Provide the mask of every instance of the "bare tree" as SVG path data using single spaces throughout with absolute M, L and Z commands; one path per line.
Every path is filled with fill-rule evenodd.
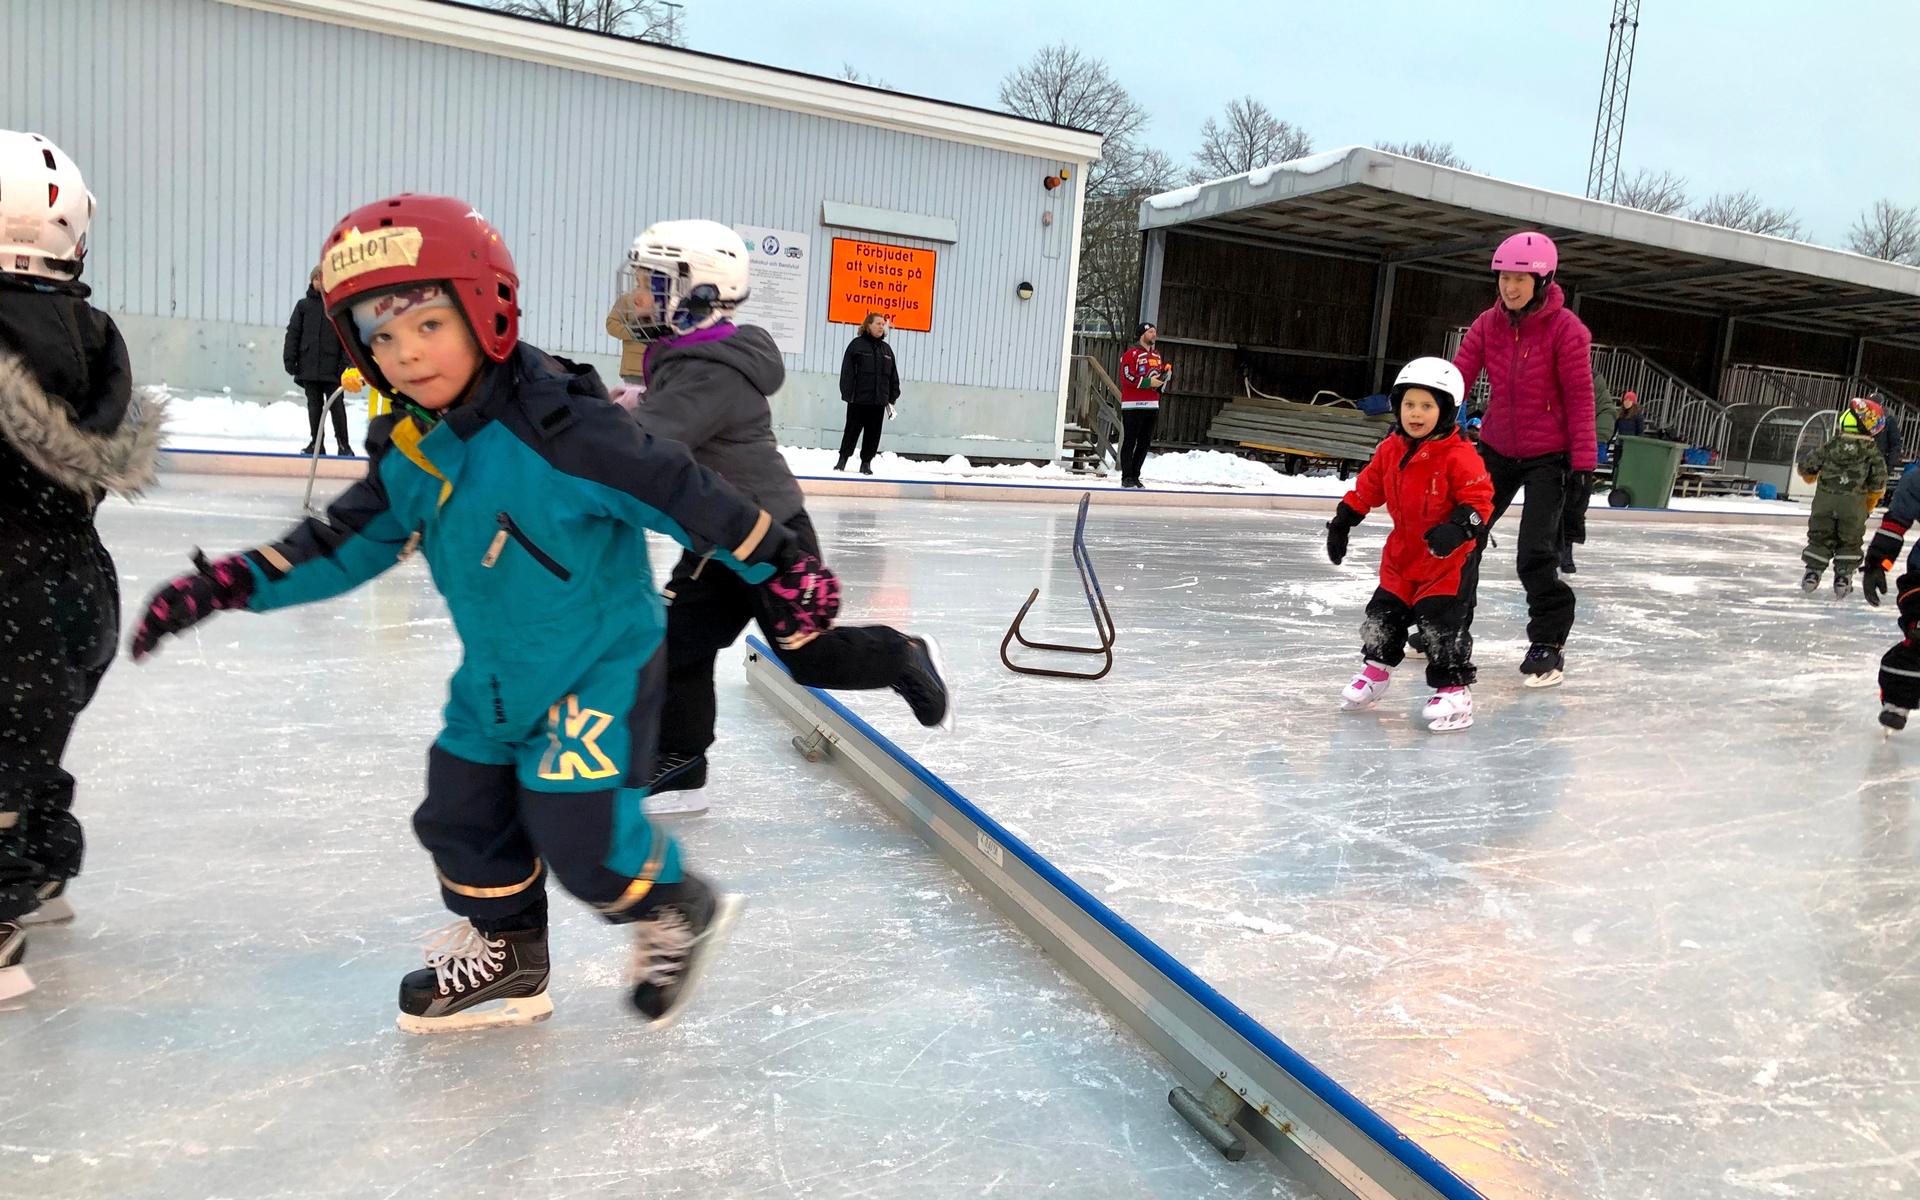
M 839 78 L 845 81 L 865 86 L 889 90 L 896 90 L 890 82 L 861 72 L 850 62 L 843 61 Z
M 1104 135 L 1102 158 L 1088 170 L 1082 223 L 1078 319 L 1116 329 L 1129 328 L 1137 313 L 1140 244 L 1137 215 L 1142 198 L 1177 184 L 1175 167 L 1168 155 L 1144 145 L 1140 139 L 1150 117 L 1100 60 L 1062 42 L 1042 48 L 1026 63 L 1004 76 L 998 92 L 1004 109 L 1027 118 L 1099 131 Z
M 1201 148 L 1195 153 L 1195 180 L 1205 180 L 1240 174 L 1260 167 L 1304 157 L 1312 151 L 1312 137 L 1302 129 L 1275 116 L 1261 101 L 1249 95 L 1229 101 L 1220 120 L 1210 117 L 1203 123 Z
M 1656 172 L 1649 168 L 1642 168 L 1632 176 L 1618 182 L 1614 203 L 1657 214 L 1674 214 L 1685 210 L 1688 204 L 1687 179 L 1669 170 Z
M 1738 230 L 1798 240 L 1802 235 L 1802 225 L 1796 213 L 1791 208 L 1777 208 L 1766 205 L 1750 189 L 1735 192 L 1715 194 L 1693 206 L 1686 214 L 1693 220 Z
M 1882 199 L 1860 214 L 1848 234 L 1847 247 L 1856 253 L 1908 265 L 1920 265 L 1920 206 L 1901 206 L 1888 199 Z
M 496 0 L 493 7 L 510 14 L 535 18 L 595 32 L 634 37 L 642 40 L 670 46 L 685 46 L 679 18 L 681 4 L 660 0 Z
M 1030 61 L 1002 78 L 998 93 L 1001 106 L 1011 113 L 1037 120 L 1101 132 L 1105 138 L 1103 157 L 1088 173 L 1088 192 L 1099 195 L 1109 190 L 1109 181 L 1120 182 L 1137 170 L 1130 160 L 1139 154 L 1137 138 L 1149 121 L 1148 114 L 1113 76 L 1105 62 L 1063 42 L 1041 48 Z
M 1377 142 L 1374 149 L 1450 168 L 1471 171 L 1471 166 L 1459 156 L 1451 142 L 1420 141 L 1396 142 Z

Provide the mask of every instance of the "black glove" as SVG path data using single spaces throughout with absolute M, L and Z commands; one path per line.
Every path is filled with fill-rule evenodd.
M 1459 505 L 1445 520 L 1429 529 L 1424 536 L 1430 551 L 1435 557 L 1443 558 L 1449 556 L 1474 539 L 1481 524 L 1481 519 L 1477 511 L 1466 505 Z
M 1862 595 L 1869 606 L 1878 607 L 1887 589 L 1887 577 L 1885 568 L 1876 562 L 1868 561 L 1862 566 Z
M 1575 471 L 1568 474 L 1567 481 L 1567 490 L 1563 511 L 1563 529 L 1568 540 L 1577 544 L 1583 544 L 1587 539 L 1587 514 L 1593 491 L 1593 472 Z
M 1362 515 L 1342 501 L 1338 506 L 1334 518 L 1327 523 L 1327 552 L 1330 560 L 1335 566 L 1342 563 L 1348 551 L 1350 530 L 1363 519 Z

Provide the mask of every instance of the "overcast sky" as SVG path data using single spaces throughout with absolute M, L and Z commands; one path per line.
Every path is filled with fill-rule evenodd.
M 1046 43 L 1063 39 L 1101 57 L 1153 115 L 1146 139 L 1184 162 L 1198 143 L 1201 123 L 1233 96 L 1250 93 L 1312 134 L 1319 149 L 1385 140 L 1449 140 L 1475 169 L 1526 184 L 1584 193 L 1611 7 L 1609 0 L 1348 0 L 1340 4 L 1268 0 L 1139 4 L 1074 0 L 967 0 L 921 6 L 763 0 L 686 0 L 683 22 L 691 48 L 830 76 L 845 62 L 915 94 L 995 108 L 998 79 Z M 1856 213 L 1879 196 L 1920 204 L 1920 1 L 1848 0 L 1828 6 L 1772 0 L 1643 0 L 1622 167 L 1672 168 L 1690 178 L 1693 194 L 1748 188 L 1799 211 L 1813 240 L 1839 245 Z

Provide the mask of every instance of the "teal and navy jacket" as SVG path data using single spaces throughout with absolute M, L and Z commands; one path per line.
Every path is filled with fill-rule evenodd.
M 256 584 L 248 607 L 260 612 L 336 596 L 388 570 L 416 549 L 424 555 L 464 646 L 464 659 L 452 682 L 446 717 L 451 728 L 514 744 L 531 737 L 552 706 L 601 658 L 615 651 L 647 662 L 663 637 L 664 615 L 650 567 L 644 531 L 655 530 L 759 583 L 770 577 L 790 534 L 716 475 L 697 465 L 682 444 L 648 437 L 608 396 L 594 372 L 522 344 L 505 363 L 487 365 L 472 397 L 430 425 L 402 411 L 376 420 L 368 430 L 369 473 L 332 503 L 325 518 L 304 520 L 279 541 L 248 552 Z

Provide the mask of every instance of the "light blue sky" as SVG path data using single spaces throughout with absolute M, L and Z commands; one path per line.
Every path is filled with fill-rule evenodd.
M 1232 96 L 1251 93 L 1312 133 L 1318 147 L 1424 138 L 1451 141 L 1475 168 L 1504 178 L 1576 193 L 1584 191 L 1611 4 L 1606 0 L 1353 0 L 1338 5 L 1284 0 L 1133 4 L 1076 0 L 889 5 L 783 0 L 687 0 L 684 17 L 690 48 L 823 74 L 837 74 L 843 61 L 916 94 L 993 108 L 998 79 L 1045 43 L 1065 39 L 1102 58 L 1154 115 L 1146 139 L 1184 162 L 1198 142 L 1201 122 Z M 1814 240 L 1838 245 L 1856 213 L 1880 195 L 1920 204 L 1920 1 L 1848 0 L 1829 5 L 1765 0 L 1643 0 L 1623 165 L 1671 168 L 1689 177 L 1694 195 L 1747 187 L 1798 210 Z

